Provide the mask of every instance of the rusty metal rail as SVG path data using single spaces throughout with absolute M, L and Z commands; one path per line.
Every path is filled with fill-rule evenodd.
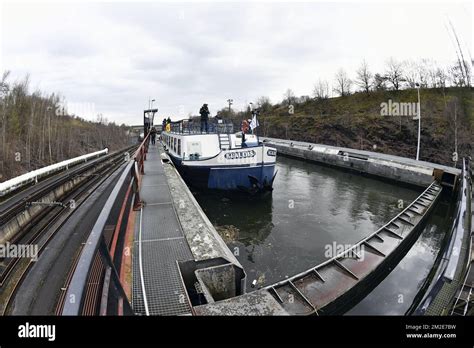
M 86 180 L 69 191 L 61 199 L 63 204 L 55 209 L 47 212 L 40 219 L 39 217 L 27 228 L 23 231 L 21 238 L 14 239 L 11 243 L 17 243 L 25 245 L 38 245 L 38 256 L 42 254 L 52 239 L 54 239 L 57 233 L 73 214 L 75 210 L 70 208 L 69 203 L 73 200 L 77 208 L 92 194 L 94 188 L 99 185 L 116 170 L 123 164 L 123 153 L 130 150 L 132 148 L 127 148 L 119 151 L 101 158 L 101 159 L 108 158 L 108 162 L 101 162 L 101 167 L 96 168 L 97 174 L 88 176 Z M 21 258 L 5 258 L 0 261 L 0 295 L 5 296 L 5 300 L 0 307 L 0 313 L 6 313 L 11 302 L 16 294 L 24 279 L 30 270 L 32 262 Z
M 142 201 L 139 194 L 141 185 L 142 176 L 144 173 L 144 161 L 146 161 L 146 156 L 147 156 L 150 138 L 150 134 L 148 134 L 143 141 L 133 156 L 134 162 L 133 171 L 132 169 L 133 181 L 134 200 L 133 209 L 138 211 L 142 205 Z
M 269 291 L 288 313 L 300 315 L 340 313 L 345 304 L 351 301 L 354 295 L 362 293 L 361 289 L 366 286 L 379 274 L 387 271 L 391 263 L 403 254 L 402 250 L 408 248 L 414 240 L 417 234 L 415 232 L 431 210 L 442 191 L 442 187 L 435 181 L 406 208 L 386 224 L 348 249 L 313 268 L 277 283 L 263 288 Z
M 128 315 L 133 314 L 129 301 L 122 286 L 117 268 L 114 262 L 115 252 L 122 247 L 117 245 L 118 235 L 122 231 L 121 227 L 127 225 L 128 221 L 124 213 L 128 208 L 139 209 L 142 203 L 139 195 L 141 183 L 141 178 L 144 172 L 144 163 L 148 151 L 149 135 L 147 135 L 134 154 L 132 159 L 125 168 L 99 216 L 85 245 L 70 280 L 65 299 L 69 299 L 72 294 L 78 300 L 73 303 L 66 300 L 61 307 L 61 315 Z M 111 218 L 118 214 L 112 235 L 106 236 L 105 230 Z

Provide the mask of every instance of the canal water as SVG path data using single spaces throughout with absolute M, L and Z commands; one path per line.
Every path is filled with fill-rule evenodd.
M 348 315 L 401 315 L 406 314 L 414 300 L 418 292 L 422 287 L 429 274 L 441 247 L 445 241 L 446 232 L 450 230 L 453 221 L 454 205 L 450 203 L 450 198 L 448 194 L 444 194 L 440 199 L 424 226 L 420 236 L 401 261 L 373 291 L 346 313 Z
M 241 195 L 199 191 L 192 191 L 200 205 L 246 271 L 248 291 L 279 281 L 319 264 L 373 232 L 392 218 L 423 191 L 328 167 L 280 156 L 276 168 L 278 172 L 274 184 L 274 191 L 266 197 L 251 198 Z M 446 206 L 440 205 L 413 248 L 391 274 L 363 300 L 353 308 L 349 314 L 403 314 L 411 303 L 433 263 L 442 241 L 442 227 L 445 222 Z M 256 287 L 251 285 L 255 279 Z

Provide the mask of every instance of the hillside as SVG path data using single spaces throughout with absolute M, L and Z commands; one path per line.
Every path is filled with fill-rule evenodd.
M 95 122 L 82 119 L 78 116 L 69 114 L 66 110 L 60 108 L 60 98 L 56 95 L 45 95 L 38 91 L 30 93 L 28 89 L 28 79 L 10 84 L 6 79 L 6 73 L 0 83 L 0 182 L 41 167 L 108 147 L 112 151 L 125 147 L 130 142 L 126 134 L 129 128 L 124 125 L 120 126 L 109 122 L 100 114 Z
M 412 116 L 381 116 L 381 103 L 388 103 L 389 99 L 393 102 L 417 103 L 417 90 L 408 89 L 397 91 L 372 91 L 368 93 L 359 92 L 348 96 L 318 100 L 306 98 L 297 98 L 290 104 L 294 106 L 294 113 L 290 115 L 288 102 L 278 104 L 272 106 L 268 105 L 261 108 L 259 134 L 265 136 L 297 140 L 380 152 L 414 158 L 416 154 L 418 123 Z M 474 130 L 474 90 L 470 88 L 447 88 L 443 89 L 424 89 L 420 90 L 422 125 L 420 159 L 448 165 L 454 165 L 453 154 L 455 147 L 455 133 L 457 133 L 458 151 L 459 157 L 473 154 L 472 142 Z M 234 122 L 238 124 L 243 117 L 250 117 L 248 112 L 233 115 Z

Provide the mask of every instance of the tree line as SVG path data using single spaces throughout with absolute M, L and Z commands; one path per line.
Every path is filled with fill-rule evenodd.
M 408 157 L 412 157 L 412 151 L 416 149 L 417 123 L 409 117 L 380 117 L 380 103 L 392 98 L 415 102 L 418 94 L 413 90 L 418 87 L 423 90 L 421 101 L 422 117 L 422 159 L 449 165 L 460 162 L 453 160 L 455 152 L 458 158 L 472 154 L 472 132 L 473 112 L 470 100 L 472 100 L 472 69 L 466 61 L 460 60 L 449 66 L 443 67 L 432 60 L 424 59 L 417 61 L 399 61 L 390 57 L 381 71 L 373 72 L 366 61 L 362 61 L 352 77 L 342 68 L 336 72 L 331 86 L 329 80 L 319 80 L 315 83 L 312 96 L 307 95 L 297 96 L 290 88 L 284 93 L 281 102 L 273 104 L 268 97 L 263 96 L 239 111 L 226 107 L 218 111 L 217 115 L 225 119 L 233 121 L 235 127 L 240 128 L 241 120 L 251 118 L 251 109 L 259 108 L 260 112 L 258 134 L 265 136 L 276 137 L 370 150 L 377 146 L 377 151 Z
M 29 75 L 20 81 L 10 82 L 8 71 L 3 73 L 0 82 L 0 182 L 25 172 L 107 147 L 112 151 L 126 146 L 129 138 L 125 136 L 129 127 L 108 122 L 104 116 L 99 114 L 95 121 L 89 121 L 68 112 L 63 99 L 58 93 L 46 94 L 38 90 L 33 92 L 29 92 Z
M 370 68 L 366 60 L 362 61 L 355 73 L 355 76 L 351 78 L 343 67 L 337 71 L 334 78 L 332 91 L 338 96 L 347 96 L 355 92 L 362 92 L 369 93 L 370 91 L 399 90 L 409 88 L 436 88 L 459 87 L 471 87 L 472 83 L 472 72 L 471 65 L 466 61 L 459 61 L 449 66 L 445 67 L 438 65 L 434 60 L 424 59 L 417 61 L 412 60 L 402 61 L 391 58 L 386 62 L 384 71 L 374 73 Z M 315 84 L 313 90 L 313 96 L 316 100 L 320 100 L 330 98 L 330 89 L 328 80 L 318 80 Z M 291 90 L 287 90 L 284 95 L 284 99 L 288 102 L 294 102 L 294 94 Z
M 345 97 L 355 93 L 362 92 L 367 94 L 373 91 L 397 91 L 405 89 L 422 88 L 439 88 L 443 90 L 449 87 L 472 87 L 472 71 L 471 64 L 464 60 L 459 60 L 453 64 L 445 67 L 439 65 L 433 60 L 428 59 L 399 61 L 393 57 L 386 61 L 384 72 L 373 72 L 366 61 L 362 61 L 352 78 L 343 67 L 335 73 L 333 82 L 323 79 L 317 80 L 313 87 L 312 96 L 306 95 L 296 96 L 292 89 L 287 89 L 283 95 L 281 105 L 289 105 L 306 103 L 311 100 L 320 101 L 326 100 L 332 97 Z M 273 107 L 269 97 L 262 96 L 251 105 L 246 106 L 245 110 L 236 112 L 225 107 L 219 110 L 217 114 L 222 117 L 242 116 L 241 113 L 248 113 L 251 108 L 259 108 L 264 111 Z

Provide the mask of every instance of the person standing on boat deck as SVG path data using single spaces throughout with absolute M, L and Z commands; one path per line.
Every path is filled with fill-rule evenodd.
M 152 145 L 155 145 L 156 138 L 156 134 L 157 132 L 155 127 L 153 126 L 150 132 L 151 137 L 151 141 Z
M 208 133 L 208 120 L 210 112 L 208 108 L 208 104 L 203 104 L 199 112 L 201 116 L 201 134 L 205 128 L 206 133 Z

